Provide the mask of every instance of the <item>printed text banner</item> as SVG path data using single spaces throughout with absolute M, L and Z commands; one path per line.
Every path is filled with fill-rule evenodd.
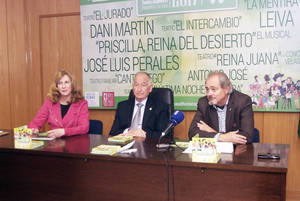
M 155 87 L 167 87 L 172 89 L 174 93 L 175 108 L 182 110 L 196 110 L 198 98 L 205 95 L 205 79 L 210 71 L 223 71 L 228 75 L 235 89 L 247 94 L 252 98 L 254 110 L 259 111 L 294 112 L 300 112 L 299 100 L 300 86 L 300 2 L 284 0 L 279 1 L 271 0 L 244 0 L 240 1 L 226 0 L 164 0 L 160 1 L 152 0 L 126 1 L 81 0 L 82 52 L 82 59 L 83 85 L 85 96 L 89 103 L 89 108 L 106 109 L 116 108 L 118 102 L 128 98 L 135 72 L 141 71 L 148 72 L 151 76 Z

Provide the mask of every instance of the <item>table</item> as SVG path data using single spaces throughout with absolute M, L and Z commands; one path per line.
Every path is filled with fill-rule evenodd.
M 63 138 L 48 142 L 42 147 L 35 150 L 24 150 L 14 148 L 13 134 L 0 137 L 0 156 L 1 160 L 0 171 L 0 197 L 2 201 L 11 200 L 15 201 L 38 200 L 46 201 L 55 200 L 87 200 L 108 200 L 121 201 L 125 200 L 166 201 L 170 200 L 183 201 L 193 200 L 218 201 L 226 201 L 285 200 L 286 179 L 289 149 L 289 145 L 275 144 L 253 144 L 241 146 L 237 146 L 234 154 L 223 154 L 220 161 L 216 164 L 212 164 L 193 162 L 189 154 L 182 154 L 180 148 L 171 148 L 168 152 L 158 151 L 155 146 L 158 140 L 152 139 L 142 140 L 138 138 L 134 146 L 139 150 L 135 153 L 112 156 L 105 156 L 90 154 L 92 148 L 100 144 L 107 143 L 107 137 L 99 135 L 83 135 Z M 280 161 L 258 160 L 256 155 L 261 152 L 279 153 L 281 157 Z

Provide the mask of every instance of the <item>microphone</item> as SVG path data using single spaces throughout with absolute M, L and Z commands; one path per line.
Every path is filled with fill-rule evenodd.
M 173 136 L 170 138 L 172 138 L 170 143 L 168 144 L 160 144 L 161 139 L 174 127 L 180 123 L 181 123 L 184 118 L 184 114 L 180 111 L 175 111 L 172 115 L 170 121 L 168 122 L 170 122 L 167 128 L 163 131 L 161 136 L 159 137 L 158 144 L 156 145 L 158 149 L 164 148 L 168 148 L 171 143 L 172 145 L 173 141 Z
M 184 114 L 180 111 L 176 111 L 172 114 L 169 125 L 168 126 L 162 133 L 161 137 L 165 136 L 171 129 L 180 123 L 181 123 L 184 118 Z

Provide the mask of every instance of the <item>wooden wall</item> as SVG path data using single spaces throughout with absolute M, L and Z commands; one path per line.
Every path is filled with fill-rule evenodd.
M 81 58 L 80 4 L 80 0 L 0 0 L 0 86 L 0 93 L 2 96 L 0 100 L 0 128 L 11 128 L 26 124 L 33 118 L 44 100 L 55 71 L 59 68 L 66 68 L 73 72 L 77 78 L 81 87 L 82 83 Z M 300 140 L 297 135 L 299 119 L 299 113 L 271 113 L 255 112 L 255 126 L 260 130 L 262 143 L 277 143 L 290 144 L 290 153 L 287 186 L 288 191 L 300 191 L 300 174 L 299 170 L 300 164 Z M 104 125 L 104 133 L 109 133 L 114 116 L 115 110 L 90 110 L 90 118 L 103 120 Z M 185 111 L 185 120 L 175 128 L 175 136 L 183 139 L 187 139 L 187 132 L 195 111 Z

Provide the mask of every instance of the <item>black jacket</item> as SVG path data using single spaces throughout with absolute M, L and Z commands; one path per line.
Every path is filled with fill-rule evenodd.
M 145 108 L 144 113 L 142 124 L 142 128 L 146 133 L 147 138 L 158 138 L 167 126 L 169 121 L 168 112 L 168 105 L 160 101 L 154 99 L 150 93 L 147 100 Z M 116 135 L 122 133 L 125 129 L 130 127 L 134 108 L 135 98 L 130 98 L 129 100 L 123 101 L 119 103 L 116 111 L 115 118 L 109 135 Z

